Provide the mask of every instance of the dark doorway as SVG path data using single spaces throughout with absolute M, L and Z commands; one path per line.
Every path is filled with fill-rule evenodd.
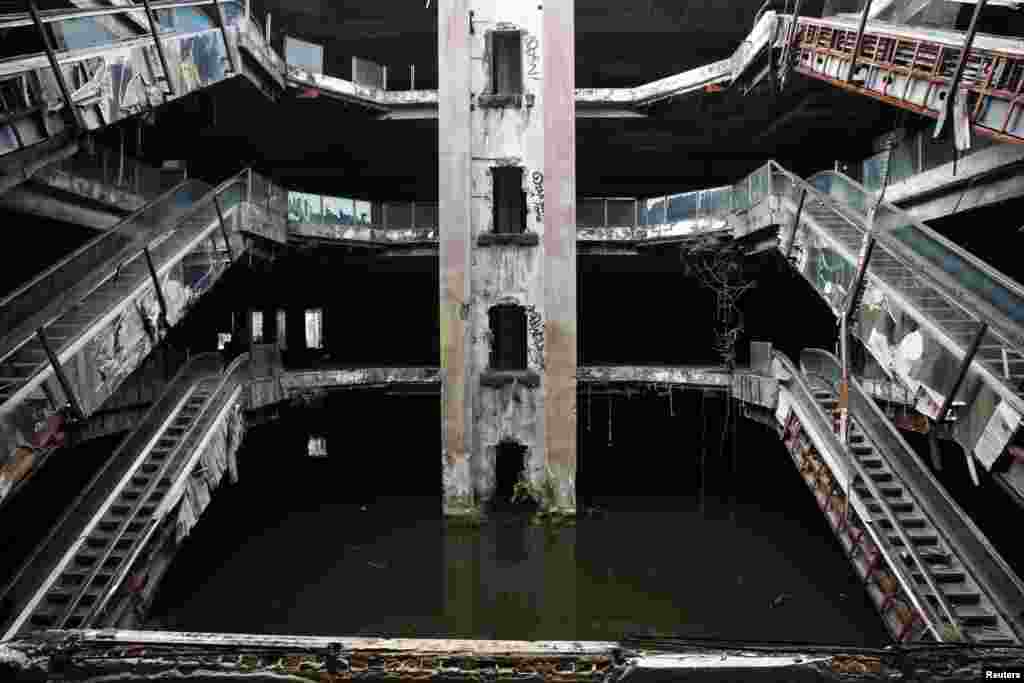
M 526 193 L 522 190 L 523 180 L 523 168 L 510 166 L 508 167 L 496 167 L 492 169 L 493 181 L 493 232 L 500 234 L 521 234 L 525 232 L 526 224 Z
M 521 34 L 517 31 L 501 31 L 492 33 L 492 85 L 494 94 L 505 95 L 519 94 L 523 91 Z
M 531 506 L 531 501 L 520 500 L 513 503 L 513 498 L 516 492 L 516 485 L 525 469 L 526 459 L 526 447 L 513 441 L 503 441 L 496 447 L 496 455 L 495 472 L 496 482 L 495 491 L 491 501 L 491 507 L 495 510 L 507 510 L 518 509 Z
M 492 343 L 490 362 L 491 369 L 498 370 L 525 370 L 527 366 L 526 332 L 526 318 L 525 311 L 521 306 L 501 304 L 491 308 L 489 312 Z

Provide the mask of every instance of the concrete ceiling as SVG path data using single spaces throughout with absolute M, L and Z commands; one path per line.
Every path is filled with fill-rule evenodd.
M 583 195 L 650 195 L 733 182 L 771 157 L 804 173 L 831 166 L 834 160 L 867 156 L 868 139 L 894 123 L 897 110 L 796 76 L 780 96 L 765 87 L 745 97 L 737 90 L 698 95 L 654 106 L 646 119 L 581 119 L 578 123 L 578 192 Z M 437 198 L 437 124 L 433 121 L 375 121 L 358 109 L 326 99 L 293 99 L 272 105 L 244 84 L 227 82 L 213 89 L 212 98 L 190 97 L 164 112 L 147 154 L 160 158 L 188 157 L 212 180 L 250 162 L 291 186 L 311 191 L 377 198 L 433 200 Z M 635 85 L 729 56 L 747 35 L 760 4 L 744 0 L 706 0 L 670 4 L 662 0 L 577 0 L 577 87 L 618 87 Z M 285 34 L 325 44 L 326 72 L 347 77 L 353 54 L 393 66 L 416 64 L 417 87 L 436 87 L 436 0 L 427 9 L 425 0 L 361 0 L 341 4 L 312 0 L 256 0 L 253 7 L 257 18 L 271 12 L 275 42 Z

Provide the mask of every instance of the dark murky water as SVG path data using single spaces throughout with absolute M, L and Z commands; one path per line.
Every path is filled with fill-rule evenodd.
M 680 496 L 590 497 L 586 503 L 604 510 L 598 517 L 581 517 L 575 527 L 552 530 L 528 525 L 525 516 L 498 512 L 479 529 L 451 528 L 439 517 L 440 496 L 374 496 L 370 474 L 356 465 L 351 451 L 316 461 L 273 448 L 252 433 L 241 458 L 241 481 L 220 491 L 173 566 L 153 607 L 153 629 L 336 635 L 438 636 L 525 639 L 616 639 L 628 632 L 657 632 L 706 637 L 877 645 L 888 639 L 880 621 L 812 499 L 781 447 L 765 431 L 759 448 L 747 447 L 736 505 L 714 488 L 703 513 L 692 487 L 680 483 Z M 424 457 L 437 478 L 435 449 L 392 452 L 377 478 Z M 791 596 L 772 608 L 773 599 L 784 593 Z

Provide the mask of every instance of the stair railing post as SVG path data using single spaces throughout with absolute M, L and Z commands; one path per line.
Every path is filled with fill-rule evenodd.
M 870 258 L 876 241 L 870 231 L 865 236 L 855 275 L 841 315 L 840 326 L 840 339 L 842 374 L 842 380 L 839 399 L 840 419 L 840 439 L 844 445 L 849 442 L 849 407 L 850 365 L 850 341 L 849 323 L 856 311 L 863 288 Z
M 44 45 L 46 55 L 63 98 L 64 102 L 72 117 L 73 124 L 79 132 L 84 132 L 86 127 L 82 114 L 74 105 L 68 85 L 57 59 L 50 37 L 40 17 L 35 0 L 26 0 L 26 5 L 29 13 Z
M 148 247 L 143 250 L 151 278 L 153 282 L 155 293 L 160 310 L 159 327 L 163 330 L 167 330 L 169 326 L 166 301 L 163 290 Z
M 219 195 L 216 195 L 213 200 L 218 217 L 220 229 L 225 243 L 225 247 L 231 261 L 234 262 L 234 254 L 231 246 Z
M 801 192 L 799 198 L 796 213 L 793 222 L 793 226 L 784 249 L 784 257 L 788 262 L 795 242 L 796 235 L 799 229 L 802 212 L 806 198 L 807 192 L 805 187 Z
M 166 84 L 170 95 L 173 97 L 176 93 L 171 73 L 164 48 L 159 36 L 159 26 L 154 12 L 151 6 L 150 0 L 143 0 L 145 11 L 161 66 L 164 73 Z
M 55 352 L 53 351 L 43 327 L 37 328 L 37 336 L 49 361 L 65 395 L 73 415 L 78 420 L 84 419 L 85 416 L 77 397 L 69 380 Z

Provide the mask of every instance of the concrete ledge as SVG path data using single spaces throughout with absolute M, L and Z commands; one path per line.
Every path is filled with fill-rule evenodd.
M 482 94 L 478 96 L 478 105 L 482 108 L 503 108 L 508 107 L 523 108 L 524 105 L 529 108 L 534 106 L 535 98 L 534 94 Z
M 539 243 L 539 235 L 533 232 L 517 233 L 496 233 L 488 232 L 479 235 L 477 239 L 478 246 L 537 246 Z
M 530 370 L 500 371 L 502 370 L 487 370 L 481 373 L 480 380 L 481 386 L 496 388 L 504 386 L 508 384 L 517 383 L 532 388 L 540 387 L 540 376 L 536 371 Z

